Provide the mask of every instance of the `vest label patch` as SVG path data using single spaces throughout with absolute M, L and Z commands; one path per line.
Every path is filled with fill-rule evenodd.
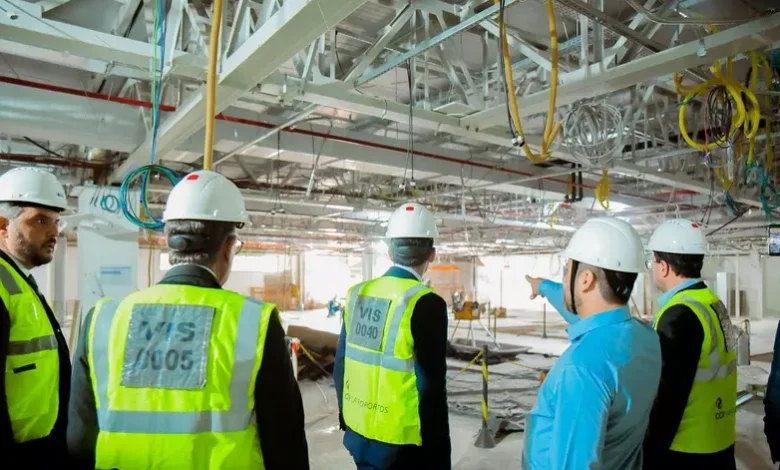
M 349 343 L 373 350 L 379 351 L 381 347 L 391 300 L 379 298 L 363 296 L 358 296 L 354 311 L 351 311 L 349 315 L 350 329 L 347 333 Z
M 190 390 L 201 389 L 205 386 L 207 369 L 209 344 L 215 309 L 211 307 L 188 305 L 140 304 L 134 306 L 131 315 L 122 370 L 121 385 L 128 387 L 157 388 Z

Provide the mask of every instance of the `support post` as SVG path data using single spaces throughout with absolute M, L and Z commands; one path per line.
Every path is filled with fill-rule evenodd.
M 482 412 L 482 424 L 475 443 L 475 447 L 489 449 L 495 447 L 496 443 L 494 438 L 488 426 L 489 409 L 488 406 L 488 367 L 487 363 L 488 357 L 488 346 L 484 345 L 482 349 L 482 377 L 483 381 L 482 394 L 482 404 L 481 408 Z
M 546 310 L 547 312 L 546 304 L 547 306 L 546 301 L 543 305 L 543 325 L 542 338 L 547 338 L 546 323 Z

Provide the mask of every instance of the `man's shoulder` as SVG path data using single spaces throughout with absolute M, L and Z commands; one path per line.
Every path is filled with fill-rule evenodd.
M 417 303 L 417 307 L 422 303 L 430 307 L 439 307 L 444 309 L 448 308 L 447 307 L 446 301 L 438 294 L 434 291 L 430 291 L 421 295 Z

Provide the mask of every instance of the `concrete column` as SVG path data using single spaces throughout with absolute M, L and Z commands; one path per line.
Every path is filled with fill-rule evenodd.
M 750 262 L 752 274 L 753 284 L 757 290 L 755 300 L 756 310 L 752 316 L 753 318 L 760 319 L 764 317 L 764 291 L 763 272 L 761 259 L 758 251 L 753 249 L 748 257 Z
M 67 247 L 67 240 L 64 235 L 60 235 L 57 248 L 55 251 L 53 260 L 48 266 L 48 288 L 46 293 L 57 320 L 62 324 L 66 317 L 66 289 Z
M 364 282 L 373 279 L 375 273 L 373 273 L 376 256 L 369 246 L 366 250 L 362 255 L 362 274 Z
M 306 301 L 306 295 L 305 272 L 305 255 L 302 251 L 296 255 L 297 269 L 297 280 L 299 288 L 300 294 L 300 301 L 305 307 Z

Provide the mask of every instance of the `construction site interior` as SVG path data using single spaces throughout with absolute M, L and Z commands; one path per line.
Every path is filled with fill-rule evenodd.
M 749 360 L 739 362 L 738 469 L 773 469 L 763 428 L 762 394 L 767 382 L 780 310 L 779 168 L 780 117 L 780 4 L 774 0 L 49 0 L 0 0 L 0 173 L 21 166 L 37 166 L 55 174 L 65 188 L 71 208 L 53 262 L 32 271 L 64 329 L 72 350 L 84 315 L 103 297 L 122 297 L 158 282 L 171 267 L 160 218 L 172 186 L 189 172 L 205 168 L 221 173 L 240 187 L 252 222 L 239 231 L 244 244 L 224 288 L 279 305 L 304 402 L 312 469 L 352 468 L 352 458 L 342 445 L 332 372 L 347 289 L 383 274 L 392 266 L 385 238 L 388 217 L 400 204 L 416 200 L 431 209 L 438 220 L 437 258 L 423 278 L 449 305 L 448 385 L 453 469 L 519 469 L 525 416 L 534 405 L 542 376 L 570 344 L 564 319 L 542 297 L 532 300 L 526 275 L 561 281 L 564 260 L 560 254 L 574 232 L 591 218 L 608 214 L 632 223 L 645 242 L 662 221 L 680 216 L 703 226 L 708 244 L 702 278 L 727 306 L 731 319 L 749 338 Z M 634 316 L 648 321 L 658 310 L 658 292 L 648 274 L 640 274 L 628 304 Z M 479 352 L 489 348 L 488 406 L 496 447 L 485 449 L 473 445 L 482 424 L 483 377 Z

